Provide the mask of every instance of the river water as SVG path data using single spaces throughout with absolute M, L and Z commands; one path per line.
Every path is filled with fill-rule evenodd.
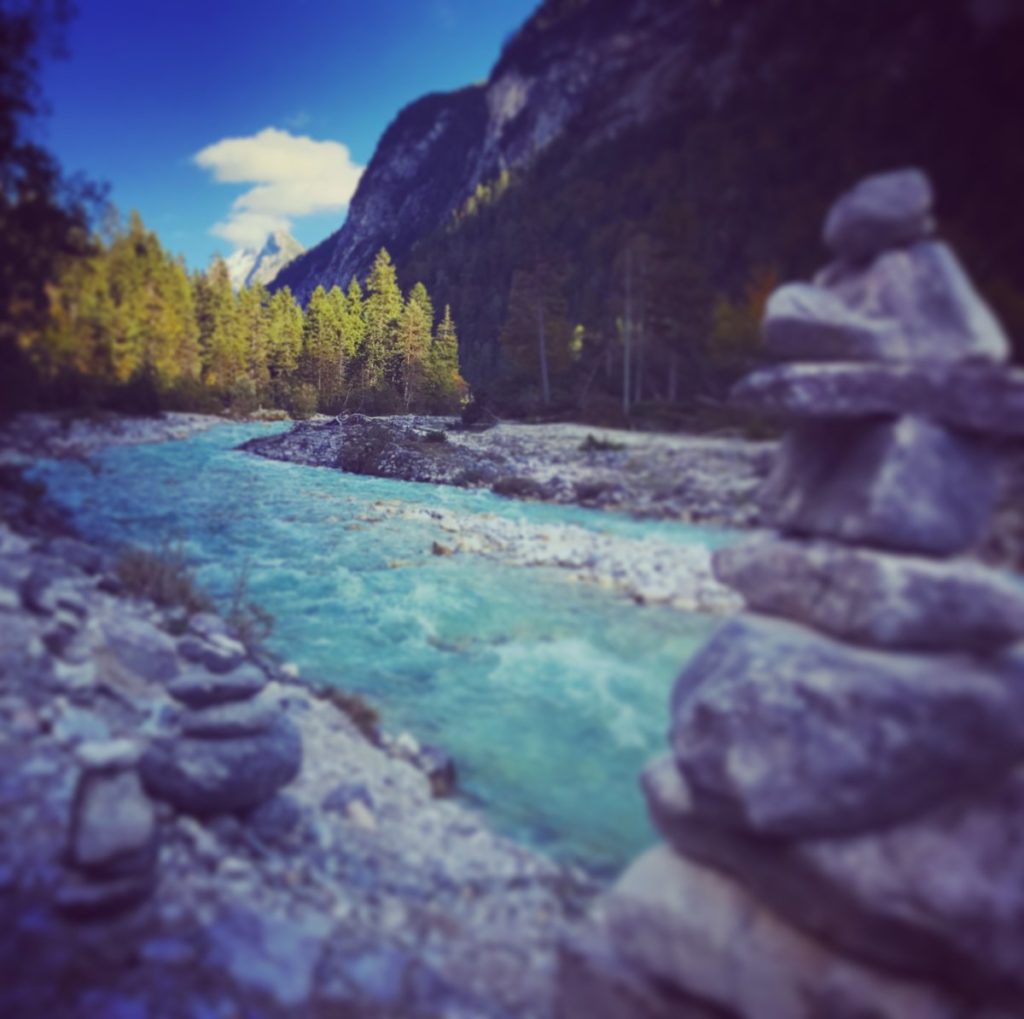
M 250 597 L 275 617 L 270 646 L 313 680 L 361 692 L 379 708 L 389 732 L 408 727 L 420 740 L 444 746 L 457 760 L 461 793 L 485 811 L 497 828 L 536 847 L 599 872 L 613 871 L 653 840 L 636 777 L 649 756 L 664 751 L 669 690 L 679 668 L 714 630 L 714 618 L 658 606 L 640 606 L 601 588 L 568 582 L 557 570 L 515 567 L 472 555 L 433 556 L 432 541 L 451 540 L 424 521 L 378 516 L 376 502 L 390 500 L 545 523 L 571 523 L 601 531 L 714 547 L 733 539 L 728 533 L 680 524 L 639 521 L 581 508 L 514 502 L 483 492 L 371 478 L 266 460 L 233 450 L 242 440 L 283 426 L 225 424 L 179 442 L 107 448 L 91 464 L 45 460 L 34 471 L 85 535 L 111 547 L 125 543 L 150 547 L 181 540 L 202 584 L 225 606 L 241 570 L 248 569 Z

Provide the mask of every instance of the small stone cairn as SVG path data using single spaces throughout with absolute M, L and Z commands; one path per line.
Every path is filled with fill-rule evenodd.
M 934 237 L 932 186 L 920 171 L 904 170 L 868 178 L 839 200 L 828 215 L 823 237 L 837 259 L 809 284 L 786 284 L 768 302 L 763 328 L 766 348 L 789 362 L 759 370 L 739 383 L 734 399 L 792 423 L 762 498 L 777 531 L 715 554 L 717 575 L 744 594 L 749 611 L 724 625 L 678 677 L 671 700 L 670 755 L 650 764 L 641 780 L 653 821 L 665 840 L 633 863 L 563 946 L 559 1014 L 590 1019 L 732 1016 L 747 1019 L 990 1019 L 1024 1015 L 1024 644 L 1024 585 L 961 555 L 980 539 L 993 506 L 997 440 L 1024 437 L 1024 372 L 1007 368 L 1010 344 L 947 245 Z
M 222 631 L 218 618 L 197 617 L 192 624 L 194 632 L 178 642 L 178 653 L 193 664 L 166 685 L 170 695 L 184 705 L 177 732 L 153 741 L 139 763 L 144 788 L 154 797 L 167 801 L 179 810 L 199 817 L 250 810 L 265 802 L 299 773 L 302 757 L 301 737 L 293 724 L 283 715 L 276 703 L 259 696 L 267 684 L 265 671 L 247 659 L 244 646 Z
M 163 800 L 179 811 L 201 817 L 251 811 L 273 798 L 277 790 L 297 776 L 303 759 L 300 733 L 269 697 L 259 697 L 268 683 L 264 671 L 248 659 L 245 647 L 228 634 L 220 618 L 200 613 L 191 621 L 191 632 L 177 641 L 177 655 L 189 664 L 180 671 L 173 655 L 156 670 L 171 697 L 183 706 L 174 715 L 169 730 L 146 744 L 124 739 L 82 745 L 78 752 L 80 771 L 72 802 L 65 874 L 56 894 L 55 906 L 72 919 L 93 920 L 115 916 L 142 903 L 156 886 L 159 834 L 156 800 Z

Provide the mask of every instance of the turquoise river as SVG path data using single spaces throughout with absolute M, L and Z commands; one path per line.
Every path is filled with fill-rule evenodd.
M 648 522 L 570 507 L 508 501 L 487 492 L 369 478 L 261 459 L 233 449 L 247 437 L 280 429 L 280 425 L 222 425 L 182 441 L 107 449 L 87 463 L 44 460 L 34 472 L 85 535 L 111 547 L 127 543 L 150 547 L 181 540 L 202 584 L 225 606 L 241 570 L 248 568 L 250 597 L 275 617 L 271 648 L 314 681 L 361 692 L 379 708 L 389 732 L 407 728 L 421 740 L 446 747 L 458 764 L 461 795 L 484 810 L 497 828 L 540 849 L 602 872 L 617 868 L 652 839 L 636 778 L 647 758 L 665 748 L 668 696 L 675 673 L 717 625 L 713 618 L 657 606 L 641 606 L 601 588 L 567 581 L 556 569 L 521 568 L 473 555 L 433 556 L 431 542 L 445 537 L 425 521 L 374 517 L 374 503 L 387 499 L 547 523 L 572 523 L 595 530 L 713 546 L 733 540 L 729 533 L 679 524 Z

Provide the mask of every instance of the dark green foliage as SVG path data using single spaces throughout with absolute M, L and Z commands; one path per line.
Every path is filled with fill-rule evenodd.
M 22 336 L 45 321 L 48 311 L 47 285 L 63 260 L 88 250 L 88 214 L 102 202 L 102 190 L 82 182 L 65 180 L 51 154 L 30 139 L 26 125 L 39 114 L 41 103 L 38 87 L 39 60 L 44 52 L 59 52 L 62 32 L 71 8 L 65 0 L 41 0 L 35 3 L 0 2 L 0 415 L 42 401 L 46 395 L 21 348 Z
M 1019 344 L 1024 343 L 1024 204 L 1018 199 L 1024 166 L 1019 124 L 1024 113 L 1023 19 L 1009 21 L 988 33 L 978 28 L 962 0 L 851 2 L 847 0 L 731 0 L 692 6 L 686 28 L 698 70 L 728 66 L 704 77 L 729 80 L 713 97 L 698 74 L 681 67 L 674 83 L 666 83 L 667 110 L 663 118 L 600 143 L 600 109 L 585 112 L 537 161 L 508 181 L 480 189 L 450 222 L 424 239 L 403 262 L 404 280 L 422 279 L 440 303 L 450 304 L 460 324 L 463 371 L 476 390 L 486 390 L 503 411 L 543 411 L 535 322 L 538 310 L 565 317 L 580 348 L 560 364 L 549 364 L 552 404 L 568 396 L 580 415 L 608 418 L 617 400 L 622 420 L 636 419 L 635 405 L 697 407 L 702 399 L 721 400 L 730 382 L 759 358 L 758 323 L 766 294 L 778 280 L 807 277 L 827 259 L 819 236 L 825 210 L 838 195 L 865 174 L 906 165 L 922 165 L 936 182 L 941 226 Z M 622 10 L 613 0 L 549 0 L 508 46 L 498 66 L 530 70 L 532 57 L 564 38 L 579 48 Z

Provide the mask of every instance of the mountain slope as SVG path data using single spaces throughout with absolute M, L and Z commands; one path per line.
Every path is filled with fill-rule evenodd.
M 304 247 L 286 231 L 280 230 L 269 233 L 261 247 L 252 247 L 238 250 L 225 260 L 232 285 L 236 290 L 257 284 L 267 285 L 273 281 L 281 270 L 304 252 Z
M 377 247 L 389 247 L 405 286 L 422 279 L 440 306 L 449 302 L 460 331 L 463 375 L 504 403 L 536 400 L 538 389 L 537 316 L 544 315 L 553 399 L 640 402 L 717 394 L 756 351 L 756 324 L 764 296 L 775 280 L 810 273 L 820 261 L 819 216 L 834 195 L 868 172 L 908 164 L 925 166 L 936 182 L 942 223 L 1013 333 L 1024 337 L 1024 211 L 1017 198 L 1024 162 L 1017 126 L 1024 115 L 1024 79 L 1015 68 L 1024 43 L 1023 9 L 1004 4 L 992 19 L 993 0 L 894 0 L 870 4 L 839 0 L 547 0 L 506 46 L 486 84 L 457 93 L 430 97 L 404 109 L 381 140 L 342 229 L 278 277 L 300 295 L 364 274 Z M 622 328 L 630 301 L 632 362 L 625 366 Z

